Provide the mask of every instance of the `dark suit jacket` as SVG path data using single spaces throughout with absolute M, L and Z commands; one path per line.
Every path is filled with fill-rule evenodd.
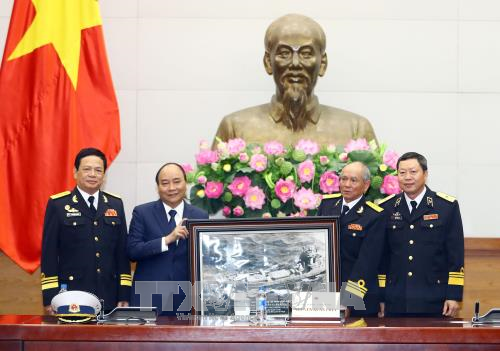
M 385 217 L 379 207 L 375 206 L 371 207 L 363 196 L 358 202 L 346 215 L 340 216 L 342 205 L 342 197 L 323 200 L 318 210 L 318 216 L 339 216 L 340 240 L 340 252 L 341 282 L 354 287 L 354 292 L 360 284 L 366 289 L 366 293 L 363 297 L 366 311 L 352 311 L 352 315 L 375 315 L 379 309 L 379 294 L 377 274 L 384 246 L 385 228 Z
M 92 215 L 89 207 L 76 187 L 72 192 L 66 192 L 52 196 L 48 201 L 45 217 L 43 233 L 41 269 L 42 274 L 41 279 L 44 305 L 49 305 L 52 299 L 59 291 L 61 284 L 66 284 L 68 290 L 81 290 L 93 293 L 104 300 L 104 309 L 109 310 L 115 307 L 118 301 L 128 301 L 130 296 L 131 277 L 130 272 L 130 265 L 126 252 L 127 229 L 122 200 L 114 195 L 100 191 L 96 218 Z
M 161 249 L 163 237 L 173 230 L 168 228 L 168 221 L 164 206 L 161 200 L 147 203 L 135 207 L 130 225 L 127 247 L 127 251 L 130 259 L 137 262 L 134 278 L 131 303 L 134 306 L 140 306 L 139 295 L 134 293 L 136 281 L 190 281 L 189 273 L 188 244 L 188 240 L 179 240 L 178 244 L 172 243 L 169 247 L 168 251 L 162 252 Z M 209 215 L 205 211 L 184 202 L 184 209 L 183 218 L 196 219 L 207 219 Z M 153 305 L 157 307 L 161 312 L 161 302 L 158 297 L 153 297 Z

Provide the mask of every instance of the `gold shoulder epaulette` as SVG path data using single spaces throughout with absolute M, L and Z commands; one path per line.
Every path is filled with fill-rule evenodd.
M 341 193 L 336 193 L 332 194 L 328 194 L 322 195 L 322 199 L 330 199 L 337 198 L 341 197 Z
M 436 195 L 450 202 L 454 202 L 456 199 L 456 198 L 447 194 L 441 192 L 437 192 Z
M 49 197 L 52 199 L 57 199 L 68 195 L 72 193 L 69 191 L 65 191 L 63 192 L 59 192 L 61 193 L 54 194 Z
M 103 193 L 107 194 L 116 198 L 120 199 L 122 198 L 118 195 L 111 193 L 107 191 L 103 191 Z
M 382 204 L 396 196 L 396 194 L 391 194 L 393 195 L 390 195 L 386 197 L 377 203 L 380 204 L 378 205 Z
M 368 206 L 377 212 L 382 212 L 384 209 L 381 207 L 370 201 L 366 201 L 366 205 Z

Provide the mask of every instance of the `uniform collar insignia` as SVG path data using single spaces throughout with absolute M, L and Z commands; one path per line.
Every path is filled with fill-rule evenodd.
M 108 203 L 108 197 L 107 199 L 106 195 L 103 194 L 104 203 Z
M 434 207 L 433 204 L 433 199 L 430 197 L 428 195 L 426 199 L 427 203 L 428 206 L 433 208 Z
M 361 214 L 364 212 L 364 208 L 362 205 L 356 212 L 356 213 Z
M 401 201 L 401 197 L 399 197 L 396 201 L 394 207 L 398 207 L 399 206 Z
M 341 199 L 340 199 L 335 203 L 335 207 L 337 207 L 341 201 Z
M 75 194 L 72 198 L 72 200 L 74 203 L 78 203 L 77 195 Z

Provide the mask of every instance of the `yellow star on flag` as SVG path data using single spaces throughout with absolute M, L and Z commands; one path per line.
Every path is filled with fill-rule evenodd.
M 36 10 L 36 15 L 33 21 L 8 59 L 12 60 L 32 52 L 36 49 L 48 44 L 52 44 L 60 59 L 70 79 L 75 90 L 77 86 L 81 44 L 81 30 L 100 25 L 102 25 L 102 21 L 97 0 L 31 0 Z

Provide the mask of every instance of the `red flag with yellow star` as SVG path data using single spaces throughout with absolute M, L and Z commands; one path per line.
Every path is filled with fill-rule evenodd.
M 50 195 L 73 188 L 73 162 L 76 154 L 82 147 L 96 147 L 104 151 L 110 163 L 120 151 L 120 132 L 118 107 L 107 61 L 102 32 L 102 23 L 98 0 L 15 0 L 0 72 L 0 245 L 2 251 L 29 273 L 38 267 L 40 259 L 42 230 L 45 206 Z

